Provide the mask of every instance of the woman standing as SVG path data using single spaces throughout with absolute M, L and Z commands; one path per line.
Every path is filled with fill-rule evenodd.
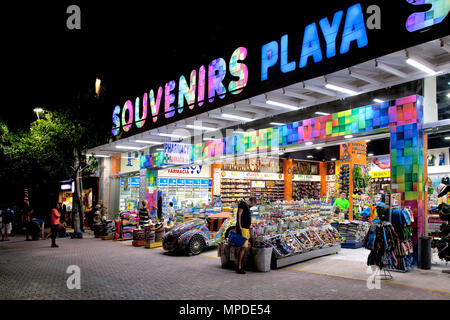
M 147 223 L 151 219 L 150 212 L 148 208 L 148 202 L 147 200 L 143 200 L 142 202 L 142 206 L 139 210 L 139 225 L 142 226 Z

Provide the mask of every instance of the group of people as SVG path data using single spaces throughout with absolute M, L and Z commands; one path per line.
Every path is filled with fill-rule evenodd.
M 19 229 L 23 230 L 26 237 L 25 241 L 38 240 L 41 236 L 44 221 L 35 216 L 34 209 L 29 206 L 27 202 L 25 202 L 23 208 L 19 209 L 14 206 L 0 206 L 0 231 L 1 241 L 9 241 L 10 236 L 14 237 Z M 67 212 L 62 204 L 58 204 L 51 210 L 49 219 L 51 232 L 50 234 L 52 241 L 51 247 L 56 248 L 56 239 L 61 225 L 60 216 L 66 217 Z

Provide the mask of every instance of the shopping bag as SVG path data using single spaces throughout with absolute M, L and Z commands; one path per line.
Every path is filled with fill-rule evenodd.
M 230 232 L 229 240 L 228 238 L 229 243 L 237 247 L 243 247 L 243 246 L 248 239 L 238 234 L 233 231 Z

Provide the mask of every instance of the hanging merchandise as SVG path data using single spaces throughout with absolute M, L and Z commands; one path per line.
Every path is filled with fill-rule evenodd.
M 339 179 L 338 184 L 339 182 L 339 188 L 338 186 L 339 193 L 344 193 L 348 195 L 349 194 L 350 182 L 350 166 L 347 164 L 345 164 L 341 166 L 339 174 Z
M 372 224 L 363 242 L 363 246 L 371 251 L 368 257 L 367 264 L 370 266 L 377 266 L 381 269 L 395 270 L 400 271 L 407 271 L 411 269 L 413 261 L 413 245 L 411 240 L 412 234 L 412 228 L 408 225 L 397 225 L 394 227 L 390 222 L 384 221 L 377 221 Z M 395 216 L 395 222 L 403 222 L 410 220 L 405 217 L 410 215 L 404 210 L 397 210 L 391 217 Z
M 353 193 L 361 195 L 365 192 L 366 183 L 363 175 L 363 171 L 361 166 L 355 165 L 353 169 Z

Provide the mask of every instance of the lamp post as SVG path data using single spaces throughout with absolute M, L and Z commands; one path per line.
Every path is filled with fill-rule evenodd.
M 43 112 L 44 110 L 41 108 L 35 108 L 32 110 L 36 113 L 38 120 L 40 120 L 39 113 Z

